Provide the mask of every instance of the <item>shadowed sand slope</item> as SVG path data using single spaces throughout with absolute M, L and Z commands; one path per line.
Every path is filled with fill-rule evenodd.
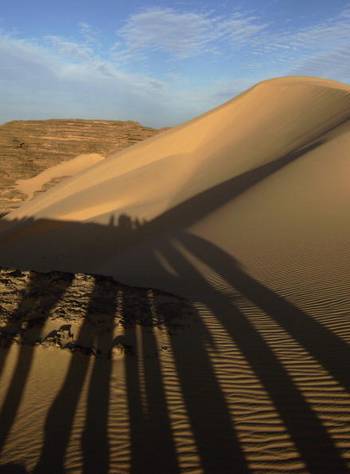
M 115 406 L 109 414 L 96 406 L 94 389 L 82 389 L 88 408 L 84 419 L 78 400 L 80 392 L 70 395 L 75 380 L 82 387 L 89 371 L 76 358 L 71 361 L 56 398 L 43 407 L 45 421 L 38 450 L 28 465 L 36 466 L 35 472 L 46 472 L 50 457 L 61 473 L 65 454 L 68 466 L 81 466 L 90 459 L 92 442 L 91 429 L 101 410 L 102 440 L 93 461 L 100 459 L 105 473 L 109 461 L 117 472 L 142 472 L 146 464 L 151 472 L 312 472 L 349 472 L 350 453 L 350 377 L 348 372 L 350 332 L 350 222 L 348 215 L 350 200 L 350 87 L 335 82 L 309 78 L 290 77 L 263 82 L 233 100 L 196 119 L 112 156 L 23 205 L 0 223 L 0 265 L 39 271 L 55 270 L 109 275 L 126 284 L 169 291 L 190 298 L 194 309 L 190 326 L 175 335 L 171 328 L 161 334 L 132 328 L 130 339 L 139 352 L 101 371 L 91 369 L 96 381 L 102 372 L 105 402 Z M 61 427 L 60 447 L 54 452 L 55 430 L 69 398 L 67 421 L 74 431 L 73 414 L 77 414 L 82 445 L 69 444 L 69 432 Z M 166 456 L 154 457 L 142 434 L 155 445 L 163 446 Z M 118 393 L 126 408 L 123 412 L 113 395 Z M 145 348 L 153 347 L 153 357 L 145 356 Z M 120 382 L 112 375 L 118 369 Z M 87 463 L 83 472 L 91 472 Z

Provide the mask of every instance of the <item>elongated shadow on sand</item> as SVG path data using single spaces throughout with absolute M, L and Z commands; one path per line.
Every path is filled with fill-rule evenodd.
M 3 328 L 3 332 L 11 328 L 12 334 L 22 334 L 21 330 L 23 325 L 27 327 L 34 326 L 30 336 L 34 339 L 39 339 L 43 329 L 52 308 L 58 302 L 72 282 L 73 275 L 66 273 L 64 277 L 57 273 L 53 272 L 48 274 L 32 273 L 31 278 L 24 296 L 17 310 L 8 323 L 8 327 Z M 21 345 L 19 351 L 16 363 L 9 386 L 0 414 L 0 453 L 4 445 L 8 434 L 14 422 L 28 379 L 29 374 L 33 360 L 35 349 L 33 345 L 29 346 Z M 8 353 L 9 348 L 1 354 L 0 371 L 4 366 Z M 33 307 L 34 303 L 39 303 L 39 306 Z
M 150 301 L 147 296 L 147 290 L 138 291 L 137 302 L 134 295 L 123 292 L 123 324 L 125 328 L 125 338 L 134 352 L 125 358 L 126 379 L 130 430 L 131 458 L 130 473 L 152 472 L 157 473 L 166 472 L 170 474 L 179 472 L 179 468 L 176 453 L 166 400 L 164 383 L 161 371 L 158 346 L 152 326 L 144 325 L 138 318 L 138 313 L 142 313 L 143 320 L 151 321 L 152 317 Z
M 98 472 L 107 473 L 109 469 L 110 457 L 110 443 L 108 435 L 108 420 L 110 400 L 111 396 L 110 391 L 110 383 L 112 367 L 110 358 L 106 357 L 99 357 L 108 354 L 113 338 L 114 319 L 116 314 L 117 306 L 117 295 L 115 291 L 115 287 L 111 279 L 101 278 L 95 275 L 95 285 L 89 306 L 87 317 L 90 323 L 95 326 L 94 332 L 96 336 L 93 344 L 97 355 L 92 361 L 93 365 L 89 384 L 86 416 L 84 430 L 82 437 L 83 467 L 83 471 L 85 474 Z M 103 314 L 103 320 L 98 322 L 93 317 L 93 312 L 99 314 Z
M 218 273 L 237 290 L 273 317 L 276 321 L 287 329 L 285 318 L 298 318 L 298 331 L 313 331 L 319 325 L 306 314 L 245 273 L 233 257 L 211 243 L 191 234 L 183 232 L 166 241 L 157 249 L 177 272 L 177 278 L 185 277 L 192 282 L 202 302 L 206 305 L 231 336 L 270 396 L 309 472 L 347 472 L 346 466 L 325 428 L 265 341 L 227 295 L 222 294 L 208 282 L 179 250 L 174 242 L 179 242 L 186 250 Z M 195 359 L 191 350 L 170 333 L 170 341 L 178 379 L 200 459 L 203 472 L 250 472 L 235 433 L 224 397 L 217 380 L 207 349 L 210 337 L 198 314 L 198 337 Z M 88 405 L 82 444 L 84 472 L 109 472 L 109 442 L 107 434 L 107 423 L 110 391 L 111 361 L 89 358 L 77 352 L 73 356 L 65 381 L 51 408 L 46 422 L 44 448 L 34 473 L 64 472 L 64 459 L 81 390 L 87 375 L 89 362 L 93 364 L 92 375 L 88 390 Z M 179 472 L 156 342 L 152 334 L 141 327 L 138 335 L 135 324 L 125 329 L 134 346 L 141 349 L 138 357 L 126 357 L 127 389 L 131 438 L 132 473 L 144 472 L 145 464 L 154 472 Z M 102 310 L 111 322 L 116 312 L 116 295 L 114 290 L 106 296 L 105 283 L 102 287 L 96 275 L 85 322 L 81 326 L 78 344 L 82 349 L 93 346 L 98 349 L 100 344 L 98 331 L 97 341 L 88 340 L 93 332 L 87 328 L 92 314 Z M 18 390 L 22 392 L 31 362 L 30 357 L 23 375 L 19 366 L 15 371 L 15 378 L 5 400 L 15 400 L 15 411 L 4 404 L 3 411 L 11 421 L 4 424 L 8 432 L 21 399 L 13 393 L 16 386 L 15 380 L 19 380 Z M 201 373 L 206 383 L 205 396 L 208 401 L 205 412 L 198 402 L 198 386 L 193 373 Z M 289 333 L 312 353 L 314 345 L 305 336 L 301 338 L 290 320 L 293 331 Z M 124 296 L 123 307 L 125 322 L 133 319 L 127 313 L 132 305 Z M 159 456 L 154 456 L 154 441 L 162 439 Z M 341 373 L 344 358 L 332 361 Z M 103 333 L 109 345 L 112 337 L 112 330 Z M 144 297 L 143 312 L 150 311 Z M 36 287 L 42 283 L 40 277 L 31 286 Z M 336 335 L 330 339 L 337 350 Z M 329 332 L 318 329 L 325 339 Z M 146 357 L 150 350 L 155 353 L 152 358 Z M 344 355 L 340 340 L 340 354 Z M 20 360 L 25 359 L 24 348 Z M 57 300 L 57 292 L 51 303 Z M 71 283 L 67 279 L 66 288 Z M 50 305 L 45 310 L 48 315 Z
M 197 449 L 202 472 L 206 473 L 219 472 L 235 472 L 239 473 L 248 472 L 248 465 L 241 447 L 238 441 L 236 430 L 232 422 L 224 394 L 221 389 L 208 353 L 207 346 L 210 335 L 205 335 L 206 329 L 198 313 L 196 314 L 197 338 L 194 342 L 185 334 L 181 337 L 172 334 L 171 327 L 169 337 L 179 383 L 191 428 Z M 206 401 L 205 405 L 202 400 Z
M 65 472 L 64 464 L 65 456 L 74 419 L 82 389 L 87 377 L 90 360 L 94 364 L 88 390 L 88 400 L 85 427 L 82 438 L 83 466 L 83 473 L 108 472 L 109 460 L 109 444 L 107 432 L 108 412 L 110 397 L 109 389 L 110 385 L 111 362 L 107 360 L 102 363 L 97 359 L 91 359 L 87 356 L 91 351 L 92 346 L 99 352 L 102 338 L 107 346 L 113 337 L 113 319 L 115 315 L 117 302 L 115 291 L 106 291 L 106 278 L 95 277 L 94 286 L 91 294 L 86 316 L 81 325 L 76 344 L 76 351 L 72 356 L 65 380 L 49 411 L 45 425 L 45 437 L 43 449 L 34 473 L 61 473 Z M 100 329 L 91 330 L 91 325 L 96 324 L 92 315 L 104 313 L 104 326 Z M 97 337 L 94 341 L 94 333 Z
M 152 256 L 160 253 L 176 271 L 177 277 L 168 274 L 168 278 L 187 279 L 197 288 L 198 300 L 207 306 L 236 344 L 270 397 L 309 472 L 347 472 L 347 467 L 324 426 L 274 353 L 254 327 L 229 297 L 212 286 L 173 242 L 179 242 L 187 251 L 220 275 L 236 290 L 266 312 L 327 369 L 344 386 L 349 387 L 349 377 L 345 372 L 343 364 L 350 354 L 340 339 L 305 313 L 244 272 L 233 257 L 211 243 L 183 230 L 319 145 L 319 141 L 266 165 L 229 180 L 183 203 L 142 227 L 126 225 L 119 227 L 90 224 L 43 222 L 43 229 L 49 226 L 59 237 L 64 234 L 74 241 L 73 252 L 88 248 L 103 247 L 104 243 L 114 242 L 117 256 L 133 245 L 141 242 L 147 246 L 153 271 L 165 272 L 158 260 Z M 247 464 L 218 381 L 207 348 L 210 337 L 198 313 L 198 335 L 196 355 L 170 333 L 170 341 L 178 380 L 203 472 L 249 472 Z M 160 358 L 153 335 L 134 325 L 125 330 L 139 351 L 137 357 L 126 357 L 125 361 L 132 458 L 131 469 L 132 473 L 157 472 L 179 472 L 160 362 Z M 44 446 L 35 473 L 63 473 L 65 455 L 82 386 L 87 378 L 89 359 L 77 353 L 73 355 L 65 380 L 50 410 L 46 421 Z M 107 420 L 110 397 L 110 362 L 100 363 L 97 358 L 93 363 L 92 380 L 89 386 L 86 423 L 82 441 L 84 472 L 107 473 L 109 464 L 109 443 L 107 433 Z M 82 325 L 79 338 L 82 347 L 93 344 L 84 340 L 92 335 L 87 329 L 89 315 L 100 298 L 99 283 L 96 279 L 86 320 Z M 207 403 L 205 414 L 198 402 L 198 385 L 193 375 L 197 372 L 204 375 Z M 104 300 L 104 310 L 110 319 L 115 312 L 115 299 Z M 161 438 L 160 455 L 154 457 L 154 443 Z M 145 344 L 154 351 L 154 358 L 146 358 Z M 161 235 L 158 245 L 152 245 L 153 235 Z M 328 345 L 333 347 L 337 357 L 329 356 Z M 129 304 L 125 298 L 124 310 Z M 313 339 L 316 332 L 318 342 Z
M 323 138 L 280 157 L 270 162 L 231 178 L 204 191 L 181 203 L 148 222 L 141 223 L 130 216 L 120 215 L 116 226 L 112 219 L 109 225 L 101 225 L 93 223 L 80 223 L 69 221 L 57 221 L 46 219 L 24 219 L 17 222 L 0 221 L 0 264 L 23 269 L 34 269 L 42 272 L 53 266 L 59 270 L 87 273 L 95 273 L 95 266 L 123 256 L 129 250 L 140 244 L 144 246 L 151 245 L 153 239 L 164 233 L 170 234 L 187 228 L 264 180 L 323 144 Z M 24 234 L 28 245 L 42 248 L 42 258 L 38 259 L 37 255 L 33 256 L 21 243 L 21 239 Z M 85 255 L 91 255 L 88 260 Z
M 193 235 L 183 233 L 180 238 L 191 253 L 199 258 L 216 271 L 244 296 L 271 316 L 282 327 L 324 367 L 346 390 L 350 392 L 350 372 L 344 370 L 344 362 L 350 359 L 350 348 L 348 344 L 325 326 L 290 302 L 244 272 L 231 256 L 218 247 L 205 240 Z
M 198 300 L 206 305 L 220 322 L 230 335 L 270 396 L 309 472 L 314 473 L 331 471 L 340 472 L 347 472 L 347 466 L 334 444 L 325 427 L 297 387 L 279 360 L 258 332 L 250 322 L 232 302 L 230 298 L 213 287 L 180 252 L 173 244 L 169 243 L 161 249 L 163 255 L 179 272 L 180 277 L 182 272 L 189 276 L 198 294 Z M 245 296 L 256 289 L 264 288 L 265 293 L 259 295 L 263 299 L 254 298 L 254 302 L 259 306 L 263 306 L 272 317 L 276 317 L 277 323 L 284 319 L 286 306 L 289 311 L 289 316 L 307 321 L 311 318 L 284 300 L 285 307 L 281 308 L 281 298 L 271 290 L 265 287 L 244 272 L 233 258 L 211 243 L 193 235 L 184 233 L 176 237 L 190 254 L 194 255 L 222 276 Z M 344 359 L 337 360 L 342 368 Z M 310 324 L 305 322 L 306 327 L 310 330 Z M 302 330 L 303 323 L 298 327 Z M 313 337 L 312 331 L 308 336 Z
M 249 472 L 248 465 L 238 440 L 236 430 L 231 418 L 226 401 L 218 380 L 208 351 L 208 347 L 214 348 L 214 342 L 211 335 L 196 308 L 191 305 L 191 316 L 190 325 L 195 327 L 195 333 L 184 330 L 179 332 L 174 329 L 171 318 L 165 317 L 163 321 L 168 330 L 168 337 L 171 352 L 175 366 L 175 375 L 179 385 L 190 427 L 198 454 L 201 472 L 208 473 L 218 472 L 227 473 L 231 472 L 242 473 Z M 169 243 L 165 247 L 157 247 L 177 272 L 181 266 L 181 256 Z M 181 279 L 182 275 L 180 270 L 177 277 Z

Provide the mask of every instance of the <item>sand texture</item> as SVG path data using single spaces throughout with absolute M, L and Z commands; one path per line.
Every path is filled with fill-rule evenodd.
M 26 179 L 21 179 L 16 182 L 16 189 L 22 194 L 26 195 L 27 200 L 32 199 L 37 193 L 45 191 L 52 185 L 56 184 L 66 177 L 72 177 L 106 158 L 102 155 L 97 153 L 88 153 L 79 155 L 74 158 L 65 161 L 54 166 L 48 168 L 32 178 Z
M 225 473 L 239 472 L 350 473 L 350 139 L 350 86 L 317 78 L 287 77 L 263 82 L 203 116 L 114 154 L 22 205 L 0 222 L 0 266 L 22 270 L 11 276 L 11 270 L 3 270 L 4 278 L 16 280 L 5 288 L 24 287 L 17 302 L 8 297 L 3 310 L 5 355 L 0 393 L 4 426 L 0 441 L 4 462 L 19 464 L 30 472 L 173 473 L 182 472 Z M 39 339 L 26 344 L 20 340 L 32 337 L 19 323 L 28 312 L 28 305 L 43 316 Z M 95 313 L 101 313 L 102 328 L 109 317 L 114 328 L 103 333 L 109 341 L 101 343 L 98 328 L 87 330 L 85 320 L 95 320 Z M 46 303 L 32 287 L 31 274 L 35 280 L 50 279 L 46 290 L 53 300 Z M 130 303 L 140 291 L 149 323 L 129 313 L 138 312 Z M 173 308 L 159 309 L 156 296 L 164 293 L 172 300 Z M 100 299 L 101 281 L 111 285 L 100 309 L 94 310 Z M 71 341 L 59 343 L 64 324 L 71 324 Z M 85 335 L 95 340 L 85 352 L 77 349 Z M 113 358 L 114 339 L 123 343 Z M 83 282 L 90 287 L 90 291 L 76 289 Z M 96 275 L 112 276 L 117 283 Z M 82 306 L 76 303 L 82 291 Z

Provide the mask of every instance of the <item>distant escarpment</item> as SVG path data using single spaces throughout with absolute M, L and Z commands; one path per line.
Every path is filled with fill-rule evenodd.
M 85 153 L 97 153 L 105 156 L 112 151 L 120 150 L 152 136 L 161 131 L 143 126 L 136 122 L 128 121 L 82 120 L 78 119 L 66 120 L 56 120 L 12 121 L 0 126 L 0 216 L 6 214 L 19 206 L 26 197 L 17 190 L 15 184 L 17 180 L 31 178 L 51 167 Z

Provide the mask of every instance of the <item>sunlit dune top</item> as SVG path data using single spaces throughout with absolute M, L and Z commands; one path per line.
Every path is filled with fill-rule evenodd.
M 281 77 L 278 77 L 264 80 L 258 83 L 257 83 L 256 87 L 269 84 L 274 85 L 279 85 L 279 84 L 283 85 L 304 84 L 316 85 L 331 88 L 335 88 L 342 89 L 350 91 L 350 85 L 334 80 L 326 79 L 317 77 L 305 76 L 285 76 Z
M 8 218 L 36 217 L 105 223 L 123 213 L 142 219 L 150 220 L 198 193 L 210 188 L 231 177 L 267 163 L 315 140 L 323 133 L 347 119 L 350 113 L 350 86 L 334 81 L 308 77 L 284 77 L 264 81 L 222 105 L 192 120 L 120 152 L 112 154 L 105 160 L 74 177 L 67 180 L 10 214 Z

